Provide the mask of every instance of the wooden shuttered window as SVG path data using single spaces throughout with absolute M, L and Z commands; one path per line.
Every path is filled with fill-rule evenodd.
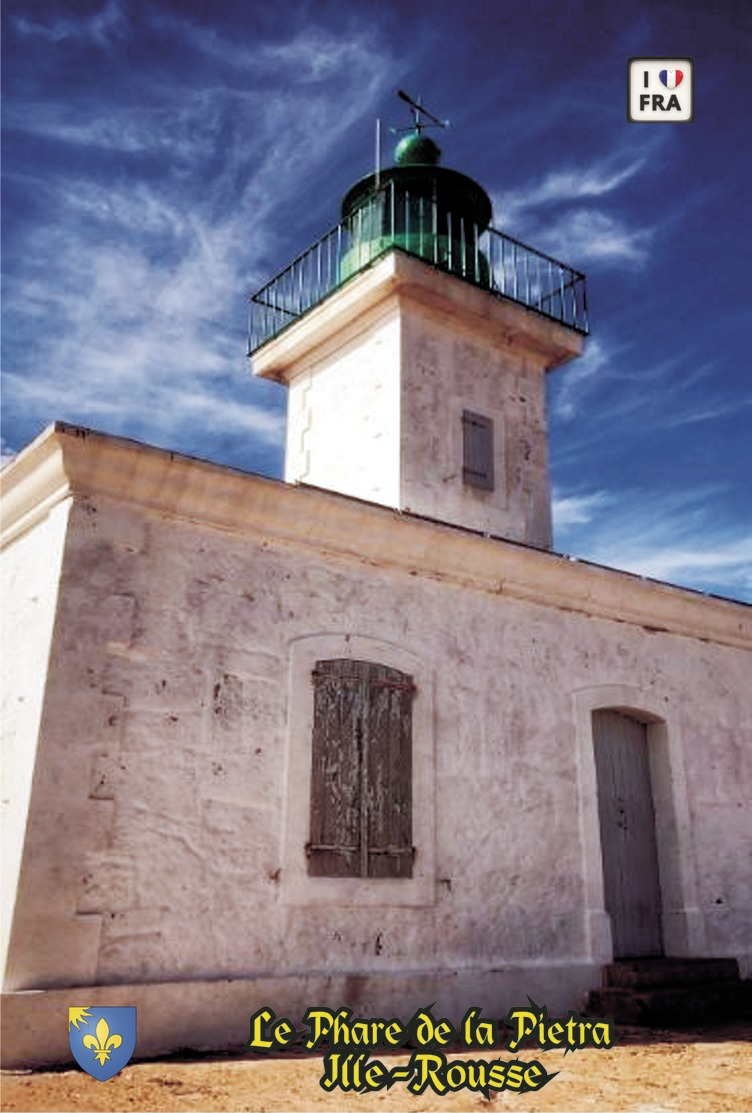
M 395 669 L 371 662 L 338 659 L 317 662 L 313 673 L 314 715 L 312 750 L 311 817 L 308 869 L 310 876 L 381 878 L 408 878 L 412 876 L 412 702 L 414 688 L 411 677 Z
M 489 417 L 465 410 L 462 417 L 463 435 L 463 481 L 467 485 L 486 490 L 494 490 L 494 440 L 493 421 Z

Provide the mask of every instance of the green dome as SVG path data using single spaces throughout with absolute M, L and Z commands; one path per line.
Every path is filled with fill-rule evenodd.
M 435 142 L 416 128 L 401 139 L 395 149 L 395 166 L 382 168 L 353 185 L 342 200 L 341 210 L 348 245 L 340 265 L 340 278 L 345 280 L 392 248 L 397 248 L 484 287 L 489 283 L 489 265 L 478 240 L 490 223 L 492 215 L 491 201 L 481 186 L 462 173 L 439 165 L 441 151 Z
M 441 156 L 441 150 L 430 137 L 420 133 L 412 133 L 403 137 L 397 145 L 394 154 L 395 162 L 399 165 L 437 165 Z

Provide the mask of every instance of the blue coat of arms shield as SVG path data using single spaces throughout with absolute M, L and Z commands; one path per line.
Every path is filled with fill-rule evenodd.
M 100 1081 L 107 1081 L 123 1069 L 129 1061 L 135 1049 L 136 1041 L 136 1006 L 122 1007 L 69 1007 L 69 1042 L 72 1053 L 79 1065 L 91 1076 Z

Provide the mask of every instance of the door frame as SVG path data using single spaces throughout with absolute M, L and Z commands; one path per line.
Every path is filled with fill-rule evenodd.
M 613 962 L 613 944 L 610 913 L 606 910 L 592 717 L 593 710 L 615 710 L 646 725 L 655 820 L 664 950 L 665 955 L 686 957 L 705 954 L 705 924 L 699 907 L 696 863 L 692 835 L 678 710 L 667 699 L 629 685 L 602 685 L 577 690 L 572 697 L 577 750 L 579 813 L 583 873 L 585 884 L 585 926 L 587 954 L 593 961 L 603 964 Z
M 647 724 L 629 715 L 610 709 L 591 712 L 598 790 L 598 800 L 606 909 L 610 912 L 614 958 L 664 956 L 661 889 L 657 855 L 657 837 Z

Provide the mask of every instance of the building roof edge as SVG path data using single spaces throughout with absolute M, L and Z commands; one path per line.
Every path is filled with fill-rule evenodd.
M 3 544 L 9 544 L 65 498 L 108 497 L 156 513 L 239 534 L 262 534 L 267 541 L 285 547 L 299 547 L 368 565 L 390 567 L 420 577 L 457 584 L 493 594 L 639 626 L 652 633 L 672 633 L 728 645 L 752 648 L 752 605 L 701 592 L 469 530 L 314 487 L 296 485 L 59 421 L 48 427 L 2 471 Z

